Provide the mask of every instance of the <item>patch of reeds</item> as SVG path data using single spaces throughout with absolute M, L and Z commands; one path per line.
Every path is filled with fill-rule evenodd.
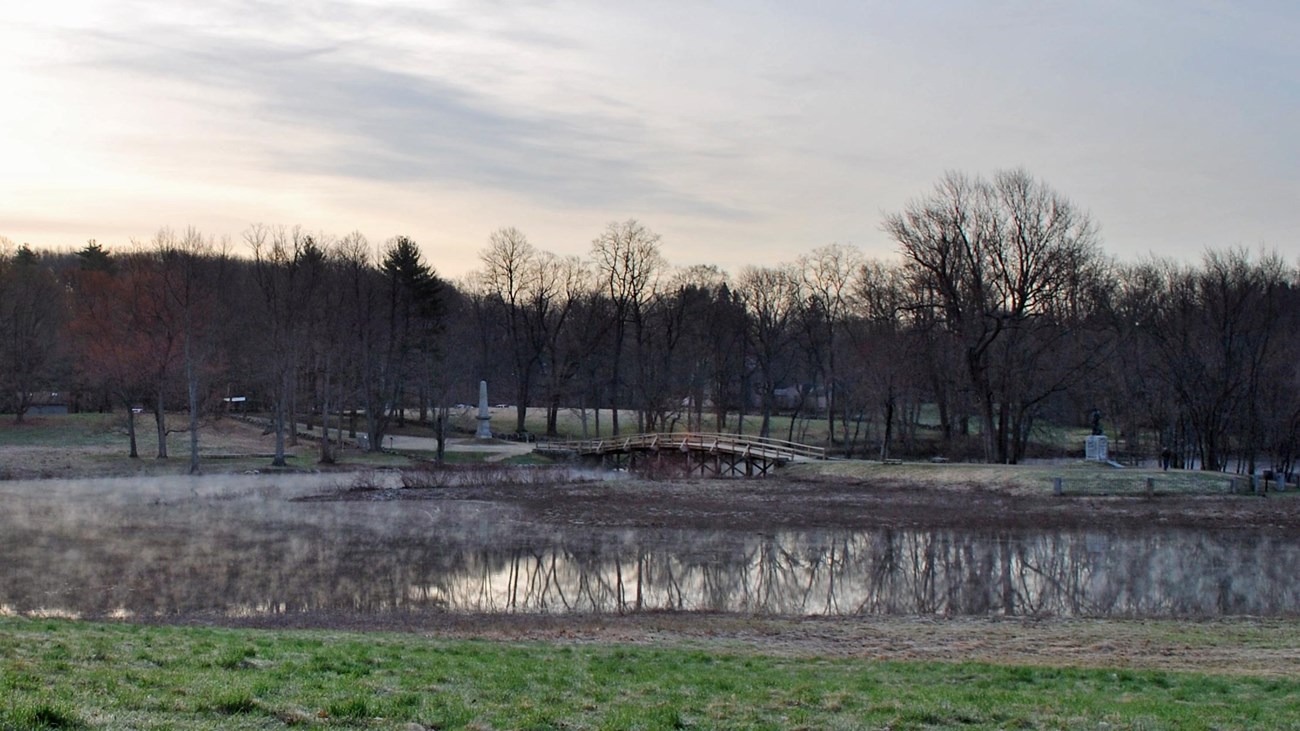
M 419 489 L 457 487 L 495 487 L 536 486 L 596 481 L 608 478 L 593 470 L 563 465 L 501 465 L 481 464 L 435 465 L 431 464 L 401 469 L 398 477 L 401 487 L 409 489 Z

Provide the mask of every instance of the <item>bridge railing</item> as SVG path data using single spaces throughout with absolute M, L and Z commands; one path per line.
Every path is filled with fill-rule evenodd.
M 749 454 L 781 459 L 800 457 L 811 459 L 825 459 L 825 449 L 789 441 L 741 434 L 686 432 L 650 433 L 582 440 L 570 440 L 546 443 L 545 448 L 576 451 L 581 454 L 594 454 L 653 449 L 688 449 L 710 451 L 715 450 L 738 454 Z

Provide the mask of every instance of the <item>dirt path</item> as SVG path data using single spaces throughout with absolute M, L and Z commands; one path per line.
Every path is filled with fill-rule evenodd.
M 453 452 L 486 453 L 485 462 L 500 462 L 512 457 L 532 453 L 534 445 L 530 443 L 498 441 L 487 442 L 465 438 L 448 438 L 446 450 Z M 433 438 L 406 436 L 387 436 L 385 440 L 385 448 L 400 451 L 417 451 L 431 453 L 437 450 L 437 440 Z

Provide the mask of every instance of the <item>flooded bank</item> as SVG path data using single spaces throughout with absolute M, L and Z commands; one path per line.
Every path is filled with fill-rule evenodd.
M 1281 533 L 1173 529 L 1012 531 L 908 528 L 739 530 L 589 527 L 548 522 L 507 501 L 477 499 L 305 501 L 295 499 L 340 487 L 340 477 L 249 477 L 191 480 L 0 483 L 0 613 L 91 617 L 250 616 L 301 612 L 616 613 L 659 611 L 709 611 L 767 615 L 1027 615 L 1120 617 L 1294 616 L 1300 612 L 1300 583 L 1289 568 L 1300 558 L 1300 539 Z

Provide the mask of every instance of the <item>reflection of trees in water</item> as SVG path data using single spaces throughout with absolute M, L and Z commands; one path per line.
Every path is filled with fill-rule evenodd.
M 852 533 L 794 532 L 760 536 L 700 535 L 687 532 L 630 533 L 572 542 L 558 540 L 544 549 L 517 549 L 502 563 L 492 549 L 481 547 L 470 562 L 475 571 L 438 576 L 429 595 L 453 611 L 570 611 L 625 612 L 645 610 L 724 611 L 765 614 L 1004 614 L 1116 616 L 1213 616 L 1228 613 L 1294 613 L 1300 592 L 1282 567 L 1298 556 L 1295 542 L 1236 534 L 1208 539 L 1185 532 L 1133 537 L 1103 533 L 1009 535 L 938 531 L 882 530 Z
M 297 504 L 245 496 L 227 500 L 188 498 L 168 503 L 66 504 L 40 499 L 10 501 L 0 520 L 0 606 L 13 611 L 59 610 L 83 614 L 270 613 L 314 610 L 540 612 L 723 611 L 762 614 L 1040 614 L 1122 616 L 1212 616 L 1224 614 L 1294 614 L 1300 606 L 1300 589 L 1287 568 L 1300 558 L 1298 541 L 1268 534 L 1161 532 L 1139 535 L 1099 532 L 1041 533 L 975 533 L 949 530 L 793 531 L 765 535 L 674 530 L 577 530 L 526 523 L 502 506 L 456 501 Z

